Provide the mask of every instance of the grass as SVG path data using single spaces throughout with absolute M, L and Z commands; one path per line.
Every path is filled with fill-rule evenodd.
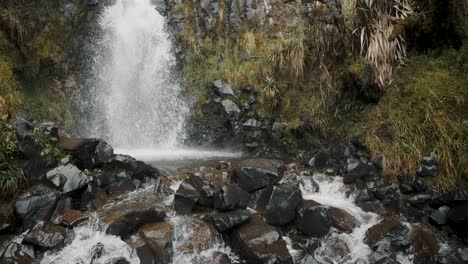
M 456 64 L 458 54 L 453 51 L 439 57 L 431 56 L 419 56 L 412 59 L 404 68 L 400 69 L 398 75 L 377 107 L 369 113 L 368 125 L 365 136 L 367 143 L 374 155 L 380 155 L 384 157 L 386 173 L 395 180 L 402 170 L 406 170 L 409 174 L 413 176 L 423 157 L 433 152 L 438 156 L 440 168 L 440 176 L 431 180 L 432 184 L 442 191 L 451 190 L 459 186 L 461 182 L 468 182 L 468 124 L 466 120 L 468 113 L 468 76 L 460 65 Z
M 13 69 L 13 63 L 8 58 L 0 56 L 0 117 L 6 114 L 13 115 L 17 113 L 21 105 L 22 99 L 20 92 L 20 85 L 14 74 Z

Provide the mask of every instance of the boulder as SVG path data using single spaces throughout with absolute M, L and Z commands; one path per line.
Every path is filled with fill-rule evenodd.
M 221 188 L 214 196 L 214 208 L 219 210 L 224 211 L 232 210 L 238 208 L 247 208 L 250 198 L 250 194 L 248 193 L 238 186 L 234 184 L 230 185 L 226 185 Z
M 228 255 L 222 252 L 218 251 L 213 253 L 212 262 L 214 264 L 231 264 L 231 261 Z
M 65 239 L 66 231 L 64 227 L 52 224 L 47 222 L 41 221 L 35 225 L 29 233 L 25 236 L 23 243 L 29 244 L 35 247 L 43 249 L 52 249 L 62 244 Z
M 410 237 L 410 245 L 411 243 L 410 251 L 414 256 L 413 264 L 418 264 L 437 263 L 439 258 L 440 243 L 435 236 L 433 232 L 428 230 L 421 227 L 416 227 L 411 230 Z
M 81 196 L 80 209 L 84 211 L 87 210 L 96 210 L 102 207 L 105 203 L 107 199 L 106 191 L 97 187 L 92 184 L 89 184 L 87 188 Z
M 134 183 L 130 178 L 121 178 L 120 180 L 109 185 L 105 188 L 106 194 L 114 196 L 122 195 L 133 191 L 137 188 Z
M 324 168 L 326 166 L 329 159 L 329 155 L 324 151 L 319 151 L 318 153 L 314 155 L 308 163 L 309 166 L 320 169 Z
M 221 102 L 221 103 L 224 108 L 225 113 L 232 117 L 236 117 L 239 115 L 240 111 L 239 107 L 231 100 L 227 99 L 226 99 Z
M 59 141 L 59 146 L 63 149 L 72 153 L 73 163 L 77 165 L 81 169 L 91 169 L 100 166 L 104 163 L 110 161 L 114 156 L 114 152 L 112 147 L 104 141 L 100 139 L 88 138 L 79 138 L 61 137 Z
M 139 234 L 146 242 L 149 246 L 153 252 L 153 255 L 157 263 L 167 264 L 171 263 L 173 251 L 172 250 L 173 226 L 167 222 L 159 222 L 157 223 L 149 224 L 145 225 L 139 230 Z
M 249 203 L 248 207 L 253 209 L 258 212 L 263 213 L 265 212 L 268 204 L 270 200 L 271 195 L 273 191 L 274 186 L 271 186 L 266 188 L 258 190 L 252 193 Z
M 131 157 L 126 155 L 115 155 L 107 162 L 102 165 L 101 169 L 104 173 L 116 175 L 117 177 L 124 178 L 135 179 L 144 182 L 150 179 L 155 179 L 159 178 L 162 174 L 158 169 L 151 166 L 143 162 L 138 161 Z
M 252 192 L 263 188 L 271 186 L 279 182 L 283 176 L 284 172 L 284 165 L 281 161 L 265 159 L 250 159 L 244 161 L 240 163 L 239 168 L 234 169 L 231 176 L 231 180 L 236 183 L 242 188 L 248 192 Z
M 430 155 L 423 158 L 421 162 L 421 164 L 418 168 L 416 172 L 417 175 L 421 177 L 434 177 L 438 175 L 438 171 L 437 158 L 434 153 L 431 153 Z
M 11 204 L 11 203 L 2 204 L 4 203 L 0 204 L 0 233 L 8 229 L 12 226 L 13 222 L 13 210 Z
M 236 250 L 240 257 L 249 263 L 285 263 L 292 264 L 293 260 L 288 251 L 287 246 L 280 233 L 273 227 L 264 222 L 261 216 L 255 215 L 248 222 L 234 229 L 228 240 L 229 245 Z
M 409 231 L 408 228 L 403 225 L 398 218 L 394 217 L 390 217 L 385 219 L 377 224 L 371 227 L 367 230 L 364 242 L 370 246 L 373 247 L 380 241 L 383 239 L 387 239 L 393 248 L 397 250 L 404 250 L 408 248 L 410 244 L 408 236 Z
M 357 164 L 352 163 L 348 163 L 347 173 L 343 176 L 343 181 L 345 184 L 349 184 L 354 183 L 358 180 L 364 180 L 368 178 L 372 175 L 373 169 L 373 167 L 369 164 L 358 161 Z
M 148 244 L 141 236 L 137 235 L 133 235 L 124 241 L 128 244 L 132 251 L 131 255 L 136 255 L 139 259 L 141 264 L 150 263 L 148 264 L 157 263 L 153 252 L 151 248 Z
M 217 95 L 222 96 L 227 96 L 231 95 L 234 96 L 234 91 L 233 91 L 231 86 L 225 82 L 224 82 L 220 80 L 217 80 L 213 82 L 213 86 Z
M 440 228 L 441 227 L 446 225 L 448 220 L 447 217 L 450 207 L 446 206 L 443 206 L 433 212 L 432 213 L 429 217 L 429 222 L 433 225 Z
M 117 176 L 116 178 L 115 174 L 100 170 L 101 169 L 97 169 L 90 172 L 90 176 L 93 180 L 92 183 L 98 187 L 102 188 L 114 183 L 117 181 Z
M 46 179 L 54 185 L 64 193 L 66 194 L 86 187 L 89 181 L 87 176 L 80 170 L 75 166 L 71 164 L 60 166 L 46 173 Z
M 289 223 L 293 221 L 296 217 L 298 209 L 302 206 L 302 193 L 297 185 L 292 185 L 282 184 L 277 186 L 274 186 L 269 202 L 264 213 L 265 218 L 267 223 L 274 225 L 284 225 Z
M 43 147 L 36 141 L 32 132 L 31 133 L 25 134 L 21 137 L 18 137 L 18 151 L 20 155 L 20 159 L 19 164 L 24 174 L 29 181 L 34 182 L 39 182 L 44 174 L 49 170 L 55 167 L 59 163 L 53 155 L 42 155 Z
M 115 258 L 113 258 L 108 260 L 103 264 L 131 264 L 128 260 L 123 257 L 117 257 Z M 92 0 L 94 1 L 96 0 Z
M 332 224 L 329 213 L 329 207 L 320 205 L 314 205 L 316 206 L 307 207 L 300 211 L 299 226 L 299 230 L 305 234 L 316 237 L 322 237 L 326 235 L 330 230 Z
M 468 229 L 466 228 L 468 225 L 468 205 L 460 205 L 454 207 L 450 209 L 447 215 L 447 222 L 450 227 L 455 230 L 460 237 L 464 239 L 468 238 Z
M 42 221 L 46 221 L 50 220 L 58 201 L 58 195 L 54 191 L 47 187 L 43 185 L 37 185 L 32 187 L 25 192 L 20 195 L 15 202 L 14 206 L 15 214 L 18 218 L 25 228 L 30 228 L 34 226 L 37 222 Z
M 35 260 L 35 256 L 33 247 L 29 245 L 14 243 L 12 243 L 8 245 L 0 258 L 0 263 L 11 264 L 32 264 L 36 263 Z
M 350 249 L 348 245 L 344 240 L 339 237 L 335 236 L 330 236 L 323 241 L 321 246 L 316 254 L 321 255 L 329 261 L 334 261 L 331 263 L 345 263 L 349 261 Z
M 396 260 L 389 257 L 385 257 L 376 262 L 376 264 L 401 264 L 400 262 Z
M 88 221 L 89 217 L 90 216 L 79 211 L 73 210 L 67 210 L 69 211 L 65 212 L 61 219 L 60 224 L 67 227 L 73 227 L 77 226 L 82 223 Z
M 396 184 L 392 184 L 387 186 L 379 187 L 372 189 L 371 191 L 375 198 L 382 201 L 384 200 L 388 201 L 395 200 L 399 198 L 399 189 L 397 185 Z
M 43 134 L 49 137 L 50 137 L 54 138 L 58 140 L 59 138 L 59 129 L 57 124 L 52 122 L 44 122 L 36 125 L 36 129 L 37 129 Z
M 446 205 L 450 207 L 452 207 L 462 205 L 468 205 L 468 188 L 467 190 L 463 190 L 450 192 L 448 193 L 442 194 L 433 198 L 431 205 L 435 207 L 438 207 Z
M 224 232 L 242 224 L 246 223 L 250 218 L 251 217 L 251 213 L 247 210 L 237 210 L 235 211 L 227 212 L 223 213 L 219 213 L 211 216 L 210 218 L 215 228 L 220 232 Z
M 332 224 L 332 226 L 343 232 L 350 233 L 357 227 L 359 223 L 358 222 L 352 215 L 345 211 L 341 209 L 333 207 L 329 207 L 329 214 Z
M 107 234 L 115 235 L 125 239 L 132 233 L 136 231 L 141 227 L 146 224 L 158 222 L 164 220 L 166 215 L 164 211 L 162 211 L 152 208 L 147 209 L 141 209 L 128 212 L 114 219 L 108 226 L 106 230 Z
M 72 204 L 72 198 L 70 197 L 62 197 L 64 198 L 60 198 L 52 215 L 50 219 L 50 223 L 51 222 L 54 224 L 60 224 L 60 223 L 62 220 L 63 215 L 68 211 L 71 210 Z
M 188 212 L 192 210 L 195 205 L 199 200 L 201 196 L 201 191 L 203 188 L 203 181 L 198 177 L 193 175 L 189 175 L 189 177 L 182 182 L 179 187 L 175 194 L 174 199 L 174 209 L 178 212 Z

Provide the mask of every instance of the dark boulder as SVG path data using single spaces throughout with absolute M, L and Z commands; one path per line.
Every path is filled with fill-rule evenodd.
M 305 234 L 316 237 L 322 237 L 326 235 L 330 230 L 332 224 L 329 213 L 329 208 L 325 206 L 315 205 L 316 206 L 308 207 L 304 208 L 300 213 L 299 224 L 299 230 Z
M 439 228 L 446 225 L 448 220 L 447 217 L 450 207 L 446 206 L 443 206 L 433 212 L 432 213 L 429 217 L 429 222 L 433 225 L 439 227 Z
M 249 159 L 251 160 L 246 160 L 240 163 L 239 168 L 235 168 L 231 176 L 231 180 L 239 185 L 240 187 L 249 192 L 255 191 L 259 189 L 271 186 L 279 182 L 283 176 L 284 172 L 284 165 L 281 161 L 264 159 Z
M 194 175 L 189 175 L 189 177 L 182 182 L 179 187 L 175 194 L 174 199 L 174 209 L 178 212 L 190 212 L 199 200 L 201 196 L 201 192 L 204 186 L 202 179 Z
M 270 200 L 271 195 L 273 191 L 274 186 L 271 186 L 266 188 L 255 191 L 251 196 L 248 207 L 252 208 L 253 209 L 258 212 L 263 213 L 265 212 L 268 204 Z
M 155 179 L 159 178 L 162 174 L 158 169 L 151 166 L 143 162 L 138 161 L 131 157 L 126 155 L 115 155 L 107 162 L 103 164 L 101 169 L 104 173 L 113 174 L 117 177 L 135 179 L 144 182 L 150 179 Z
M 337 208 L 333 207 L 329 207 L 329 214 L 332 224 L 332 226 L 343 232 L 350 233 L 354 230 L 359 223 L 358 222 L 353 216 L 344 210 Z
M 148 224 L 142 227 L 139 231 L 139 235 L 144 239 L 151 249 L 153 253 L 156 263 L 167 264 L 171 263 L 173 252 L 173 245 L 172 241 L 173 237 L 173 227 L 169 222 L 157 222 L 159 223 Z
M 6 230 L 8 230 L 11 226 L 12 228 L 13 220 L 13 211 L 11 203 L 7 203 L 3 204 L 4 203 L 0 204 L 0 233 L 1 233 Z
M 8 245 L 0 258 L 0 263 L 9 264 L 32 264 L 36 263 L 35 258 L 34 250 L 32 246 L 28 245 L 20 244 L 16 243 L 12 243 Z
M 451 228 L 455 230 L 460 237 L 464 239 L 468 238 L 468 205 L 460 205 L 454 207 L 450 209 L 447 215 L 448 224 Z
M 265 223 L 260 215 L 255 215 L 248 222 L 233 230 L 228 240 L 229 245 L 234 248 L 241 258 L 250 263 L 285 263 L 292 264 L 293 262 L 292 258 L 289 253 L 285 242 L 282 238 L 281 234 L 273 227 Z
M 23 242 L 31 245 L 37 248 L 46 249 L 51 249 L 57 247 L 62 244 L 65 239 L 66 231 L 64 227 L 52 224 L 47 222 L 41 221 L 35 225 L 32 229 L 26 236 Z
M 431 155 L 424 157 L 419 168 L 418 168 L 416 172 L 418 176 L 423 177 L 434 177 L 438 175 L 438 171 L 437 158 L 432 152 Z
M 64 226 L 72 228 L 73 227 L 77 226 L 82 223 L 88 221 L 89 217 L 88 215 L 83 213 L 79 211 L 73 210 L 67 210 L 69 211 L 65 212 L 61 219 L 60 224 Z
M 400 262 L 396 260 L 389 257 L 385 257 L 376 262 L 376 264 L 401 264 Z
M 146 224 L 158 222 L 164 220 L 166 215 L 164 211 L 162 211 L 155 209 L 151 208 L 149 209 L 137 210 L 128 212 L 114 219 L 107 227 L 106 232 L 108 234 L 119 236 L 122 238 L 126 238 L 132 233 L 136 231 L 141 227 Z
M 407 227 L 402 224 L 398 218 L 394 217 L 390 217 L 385 219 L 377 224 L 373 226 L 366 231 L 366 236 L 364 242 L 370 246 L 374 247 L 383 239 L 387 239 L 391 244 L 392 248 L 399 250 L 404 250 L 408 248 L 410 244 L 408 234 L 409 236 L 409 231 Z
M 64 193 L 66 194 L 86 187 L 89 181 L 88 177 L 80 170 L 75 166 L 71 164 L 67 164 L 69 165 L 64 165 L 56 168 L 46 173 L 46 179 Z
M 291 185 L 281 184 L 283 185 L 274 186 L 269 202 L 264 213 L 265 218 L 267 223 L 274 225 L 284 225 L 289 223 L 293 221 L 296 217 L 298 209 L 302 206 L 302 194 L 300 190 L 297 185 Z
M 63 149 L 72 153 L 72 157 L 73 163 L 77 165 L 81 169 L 91 169 L 100 166 L 104 163 L 110 161 L 114 156 L 114 152 L 112 147 L 104 141 L 100 139 L 88 138 L 89 139 L 79 138 L 61 137 L 59 141 L 59 146 Z
M 106 194 L 114 196 L 121 195 L 134 191 L 137 187 L 133 181 L 129 178 L 121 178 L 120 180 L 109 185 L 105 188 Z
M 224 211 L 232 210 L 238 208 L 247 208 L 250 198 L 250 194 L 248 193 L 238 186 L 234 184 L 228 185 L 222 187 L 214 196 L 214 208 L 219 210 Z
M 437 208 L 438 207 L 446 205 L 450 207 L 452 207 L 460 205 L 468 205 L 468 190 L 461 190 L 459 191 L 455 191 L 439 195 L 439 196 L 434 197 L 431 203 L 431 205 Z
M 375 198 L 382 201 L 386 200 L 388 201 L 395 200 L 399 198 L 399 189 L 397 185 L 396 184 L 392 184 L 387 186 L 379 187 L 372 189 L 371 191 Z
M 217 251 L 213 253 L 212 262 L 214 264 L 231 264 L 231 261 L 228 255 L 225 253 Z
M 117 181 L 117 177 L 112 173 L 109 173 L 105 171 L 99 170 L 101 169 L 97 169 L 90 172 L 90 175 L 93 180 L 92 183 L 98 187 L 101 188 L 105 187 L 116 182 Z
M 123 257 L 118 257 L 114 258 L 108 260 L 103 264 L 130 264 L 130 262 L 126 259 Z
M 59 129 L 57 124 L 52 122 L 44 122 L 36 125 L 36 129 L 40 131 L 43 135 L 54 138 L 57 140 L 59 139 Z
M 329 155 L 324 151 L 319 151 L 318 153 L 314 155 L 308 163 L 309 166 L 320 169 L 324 168 L 326 166 L 329 159 Z
M 21 194 L 15 202 L 15 214 L 21 222 L 25 228 L 30 228 L 34 226 L 37 222 L 42 221 L 48 221 L 52 215 L 58 201 L 58 195 L 54 191 L 47 187 L 42 185 L 37 185 L 32 187 L 25 192 Z
M 435 236 L 433 232 L 428 230 L 421 227 L 415 227 L 410 234 L 410 243 L 411 245 L 410 250 L 414 257 L 413 263 L 418 264 L 437 263 L 439 258 L 440 243 Z
M 347 172 L 343 177 L 343 181 L 345 184 L 349 184 L 354 183 L 358 180 L 364 180 L 368 179 L 372 176 L 373 170 L 374 170 L 372 166 L 366 163 L 360 161 L 356 159 L 350 158 L 348 161 Z
M 84 211 L 89 210 L 95 210 L 101 208 L 101 206 L 103 206 L 106 201 L 107 197 L 105 189 L 101 189 L 92 184 L 89 184 L 86 190 L 81 194 L 80 209 Z
M 144 264 L 146 263 L 150 264 L 157 263 L 153 251 L 146 241 L 141 236 L 137 235 L 132 235 L 132 236 L 128 238 L 128 239 L 124 241 L 128 244 L 132 251 L 132 255 L 133 254 L 139 257 L 140 263 Z
M 62 197 L 64 198 L 60 198 L 52 215 L 50 219 L 50 223 L 51 222 L 54 224 L 59 224 L 61 221 L 64 214 L 69 210 L 71 210 L 72 204 L 72 198 L 70 197 Z
M 346 158 L 350 156 L 355 152 L 355 148 L 349 141 L 342 139 L 343 140 L 338 140 L 331 145 L 330 148 L 330 154 L 332 158 L 336 160 L 340 160 Z
M 250 218 L 251 217 L 251 213 L 247 210 L 237 210 L 235 211 L 221 213 L 211 216 L 210 218 L 215 228 L 220 232 L 224 232 L 242 224 L 246 223 Z

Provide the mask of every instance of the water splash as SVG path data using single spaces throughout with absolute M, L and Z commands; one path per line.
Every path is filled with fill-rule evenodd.
M 182 134 L 182 128 L 188 108 L 181 96 L 181 88 L 171 72 L 176 59 L 171 51 L 171 43 L 168 35 L 164 29 L 165 23 L 164 19 L 156 10 L 150 0 L 117 0 L 113 5 L 106 8 L 100 19 L 100 26 L 104 36 L 95 48 L 99 50 L 93 66 L 95 73 L 93 88 L 89 95 L 92 99 L 90 110 L 92 118 L 88 124 L 88 135 L 103 138 L 118 148 L 143 148 L 175 147 Z

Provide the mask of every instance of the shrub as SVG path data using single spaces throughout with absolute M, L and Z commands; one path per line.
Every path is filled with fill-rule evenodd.
M 452 55 L 447 55 L 437 58 L 420 56 L 413 59 L 411 63 L 401 70 L 394 83 L 389 87 L 387 92 L 378 106 L 370 114 L 370 119 L 366 134 L 366 140 L 373 154 L 384 156 L 386 172 L 394 179 L 403 169 L 413 175 L 420 163 L 422 157 L 432 152 L 436 153 L 439 159 L 441 171 L 440 177 L 435 178 L 433 183 L 440 190 L 445 191 L 455 188 L 459 182 L 468 180 L 467 175 L 468 169 L 468 125 L 465 119 L 468 113 L 468 94 L 466 90 L 468 86 L 468 78 L 458 66 L 453 64 L 457 55 L 452 52 Z

